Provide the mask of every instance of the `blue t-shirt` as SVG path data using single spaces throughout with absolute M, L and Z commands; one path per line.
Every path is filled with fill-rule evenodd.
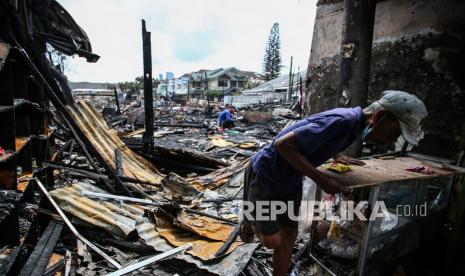
M 229 110 L 227 109 L 226 109 L 220 113 L 218 117 L 219 124 L 222 124 L 224 121 L 229 120 L 233 120 L 233 118 Z
M 284 135 L 292 131 L 295 133 L 301 151 L 310 163 L 316 167 L 345 149 L 355 141 L 363 126 L 363 113 L 360 107 L 353 108 L 339 108 L 312 115 L 291 125 L 283 130 L 277 135 L 272 143 L 267 145 L 257 152 L 252 158 L 252 167 L 259 180 L 266 185 L 273 191 L 278 194 L 287 195 L 297 192 L 300 188 L 302 184 L 302 174 L 287 162 L 274 147 L 275 141 Z

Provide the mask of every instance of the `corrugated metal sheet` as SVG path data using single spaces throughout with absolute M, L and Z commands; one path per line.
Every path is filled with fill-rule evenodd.
M 231 233 L 233 232 L 234 226 L 225 222 L 209 217 L 186 212 L 187 211 L 183 210 L 178 214 L 177 219 L 180 227 L 185 229 L 200 236 L 216 241 L 226 241 Z
M 139 180 L 156 184 L 160 184 L 164 176 L 160 173 L 154 165 L 131 150 L 125 145 L 113 131 L 109 129 L 101 115 L 94 109 L 90 103 L 83 101 L 77 101 L 76 103 L 67 107 L 69 112 L 73 119 L 87 138 L 104 159 L 107 164 L 114 168 L 115 168 L 115 149 L 117 148 L 121 150 L 123 158 L 123 168 L 125 176 L 134 178 Z
M 80 219 L 93 225 L 103 229 L 112 235 L 119 238 L 126 237 L 136 229 L 136 220 L 143 216 L 144 210 L 124 203 L 119 206 L 109 202 L 101 202 L 79 195 L 83 191 L 90 191 L 100 193 L 105 193 L 107 192 L 93 185 L 81 182 L 70 186 L 54 190 L 50 192 L 52 196 L 57 202 L 62 210 L 73 215 Z
M 188 254 L 178 254 L 175 258 L 195 265 L 199 268 L 220 276 L 230 276 L 239 275 L 250 259 L 254 251 L 259 244 L 257 243 L 251 243 L 239 246 L 228 255 L 223 258 L 220 258 L 216 260 L 211 260 L 206 263 Z M 145 242 L 147 244 L 151 246 L 158 251 L 166 251 L 175 248 L 175 246 L 171 245 L 163 238 L 160 235 L 157 231 L 153 222 L 150 222 L 145 218 L 136 222 L 136 226 L 138 234 Z
M 234 164 L 228 167 L 222 168 L 210 173 L 206 175 L 193 177 L 185 179 L 195 188 L 200 191 L 203 191 L 207 189 L 213 189 L 217 188 L 222 185 L 223 185 L 229 181 L 231 177 L 241 172 L 245 168 L 248 163 L 249 159 L 246 159 L 242 161 Z
M 157 214 L 156 219 L 156 229 L 159 234 L 164 238 L 172 245 L 177 246 L 181 246 L 188 243 L 192 243 L 192 248 L 186 252 L 205 261 L 215 259 L 215 254 L 224 243 L 223 241 L 216 241 L 188 232 L 185 230 L 175 226 L 167 217 L 159 214 Z M 232 252 L 235 248 L 244 243 L 236 241 L 232 243 L 227 253 Z M 206 225 L 203 227 L 207 228 L 210 226 Z

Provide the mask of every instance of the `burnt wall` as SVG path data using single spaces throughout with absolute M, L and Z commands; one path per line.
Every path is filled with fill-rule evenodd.
M 465 144 L 465 76 L 462 69 L 465 62 L 464 48 L 465 4 L 461 1 L 435 1 L 431 0 L 415 1 L 392 0 L 378 2 L 376 13 L 369 88 L 369 101 L 377 100 L 383 90 L 403 90 L 414 94 L 423 100 L 430 114 L 423 122 L 425 136 L 416 151 L 443 157 L 456 158 L 459 151 L 463 149 Z M 335 96 L 340 43 L 342 35 L 344 13 L 342 3 L 331 2 L 318 6 L 311 52 L 307 74 L 307 113 L 315 113 L 335 107 L 336 103 Z

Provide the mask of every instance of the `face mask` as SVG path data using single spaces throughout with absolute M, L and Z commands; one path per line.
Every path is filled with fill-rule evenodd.
M 371 126 L 369 125 L 365 127 L 361 134 L 361 140 L 364 141 L 365 141 L 365 140 L 369 133 L 370 134 L 372 132 L 373 128 L 369 127 Z
M 361 140 L 364 141 L 365 141 L 367 136 L 373 131 L 373 129 L 387 117 L 387 114 L 386 114 L 372 127 L 371 128 L 371 123 L 365 127 L 361 134 Z M 376 114 L 375 113 L 374 118 L 376 117 Z

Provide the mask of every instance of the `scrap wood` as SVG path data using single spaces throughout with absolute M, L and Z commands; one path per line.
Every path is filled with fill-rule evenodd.
M 188 243 L 192 243 L 192 249 L 186 252 L 205 261 L 210 260 L 216 258 L 215 253 L 220 249 L 224 242 L 220 241 L 215 241 L 205 238 L 193 233 L 187 232 L 183 229 L 177 227 L 164 215 L 157 213 L 155 218 L 156 224 L 156 228 L 157 232 L 171 244 L 175 246 L 180 246 Z M 237 241 L 232 244 L 230 248 L 226 253 L 227 254 L 231 252 L 243 243 Z
M 46 269 L 47 265 L 60 236 L 63 226 L 63 225 L 51 220 L 43 232 L 33 251 L 22 268 L 20 275 L 24 276 L 35 275 L 41 275 L 44 270 Z
M 123 267 L 117 262 L 100 249 L 93 244 L 79 233 L 66 216 L 52 197 L 48 192 L 47 190 L 39 180 L 35 178 L 35 182 L 39 187 L 42 192 L 47 198 L 56 210 L 60 216 L 74 235 L 85 244 L 88 246 L 114 266 L 119 269 Z
M 154 256 L 140 262 L 133 264 L 130 265 L 124 268 L 118 270 L 112 273 L 108 274 L 108 276 L 117 276 L 124 275 L 131 272 L 139 269 L 158 261 L 173 255 L 192 248 L 192 244 L 188 243 L 160 254 Z

